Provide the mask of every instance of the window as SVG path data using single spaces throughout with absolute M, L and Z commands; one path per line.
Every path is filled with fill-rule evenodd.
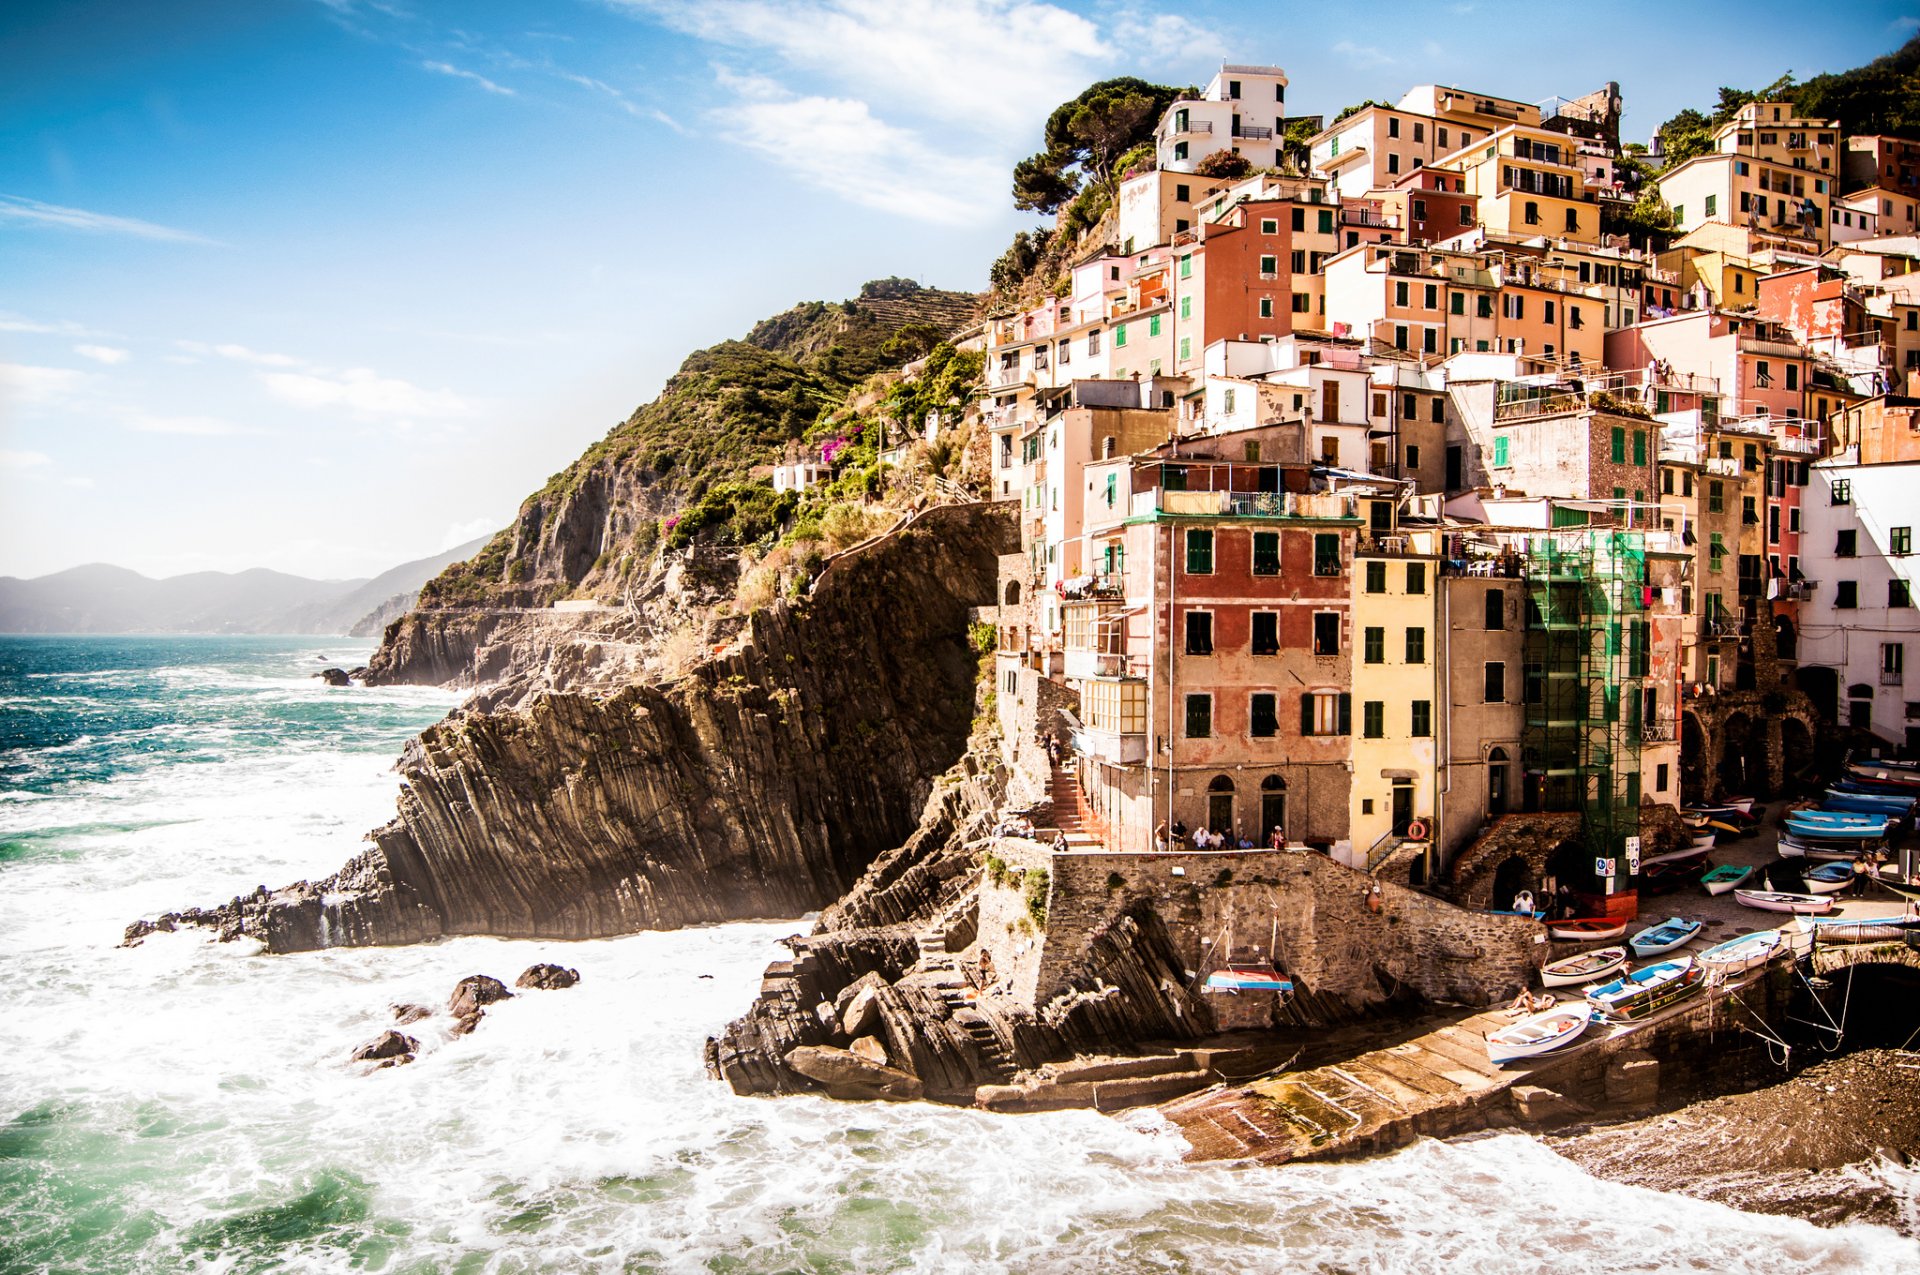
M 1183 279 L 1192 277 L 1192 253 L 1181 255 L 1179 267 L 1179 277 Z
M 1313 617 L 1314 651 L 1315 656 L 1331 656 L 1338 655 L 1340 650 L 1340 615 L 1336 612 L 1316 612 Z
M 1280 571 L 1281 554 L 1279 532 L 1255 531 L 1252 537 L 1253 561 L 1253 575 L 1277 575 Z
M 1437 286 L 1432 284 L 1424 285 L 1423 296 L 1423 308 L 1429 310 L 1438 309 L 1438 299 Z
M 1502 631 L 1505 627 L 1504 591 L 1498 588 L 1488 589 L 1484 599 L 1484 628 L 1489 631 Z
M 1718 572 L 1723 569 L 1723 560 L 1727 551 L 1724 545 L 1722 533 L 1715 532 L 1710 535 L 1709 553 L 1710 561 L 1710 570 Z
M 1426 631 L 1424 627 L 1408 627 L 1405 632 L 1405 662 L 1409 664 L 1421 664 L 1426 662 Z
M 1384 701 L 1364 701 L 1363 706 L 1363 737 L 1371 739 L 1384 738 Z
M 1526 201 L 1524 208 L 1524 222 L 1529 225 L 1539 225 L 1541 221 L 1538 203 L 1531 201 Z
M 1426 201 L 1415 198 L 1412 202 L 1412 216 L 1415 221 L 1425 221 L 1427 217 Z
M 1903 579 L 1893 579 L 1888 581 L 1887 604 L 1890 609 L 1906 608 L 1912 606 L 1910 582 Z
M 1154 315 L 1149 318 L 1149 337 L 1157 337 L 1161 335 L 1162 327 L 1162 316 L 1158 315 Z
M 1179 357 L 1183 360 L 1187 360 L 1191 358 L 1191 337 L 1183 336 L 1180 340 L 1180 348 Z
M 1182 320 L 1191 320 L 1192 302 L 1191 294 L 1180 297 L 1179 315 Z
M 1188 611 L 1185 617 L 1185 653 L 1189 655 L 1205 656 L 1213 654 L 1213 617 L 1211 613 L 1202 611 Z
M 1260 224 L 1261 233 L 1270 235 L 1278 233 L 1278 220 L 1271 218 L 1262 218 Z
M 1420 595 L 1425 593 L 1426 563 L 1408 563 L 1406 578 L 1406 592 L 1411 595 Z
M 1495 438 L 1493 452 L 1493 465 L 1497 467 L 1505 467 L 1510 465 L 1510 439 L 1506 436 L 1502 435 Z
M 1454 315 L 1465 316 L 1465 294 L 1460 292 L 1449 292 L 1449 312 Z
M 1317 231 L 1321 234 L 1334 234 L 1334 216 L 1332 210 L 1322 210 L 1317 213 Z
M 1713 218 L 1717 212 L 1717 196 L 1712 194 L 1705 196 L 1703 215 L 1708 218 Z
M 1251 654 L 1258 656 L 1275 655 L 1279 653 L 1278 632 L 1278 613 L 1271 611 L 1256 611 L 1251 614 Z
M 1305 736 L 1344 735 L 1350 733 L 1350 695 L 1346 693 L 1328 692 L 1309 692 L 1302 695 L 1301 734 Z
M 1904 644 L 1897 642 L 1881 644 L 1882 658 L 1880 684 L 1897 686 L 1903 684 L 1904 657 Z
M 1851 499 L 1850 490 L 1850 480 L 1840 479 L 1832 481 L 1830 497 L 1830 503 L 1834 505 L 1849 504 Z
M 1384 627 L 1368 626 L 1363 631 L 1363 663 L 1375 665 L 1384 663 Z
M 1296 232 L 1305 232 L 1305 210 L 1297 207 L 1290 210 L 1291 214 L 1291 229 Z
M 1410 306 L 1409 293 L 1409 284 L 1404 281 L 1396 281 L 1394 286 L 1396 306 L 1405 307 Z
M 1213 573 L 1214 535 L 1213 530 L 1191 529 L 1186 532 L 1186 573 L 1192 575 L 1208 575 Z
M 1259 315 L 1263 318 L 1269 318 L 1273 317 L 1273 302 L 1271 297 L 1262 297 L 1259 302 Z
M 1463 203 L 1459 208 L 1459 221 L 1462 226 L 1469 226 L 1473 224 L 1473 209 L 1472 205 Z
M 1277 274 L 1277 257 L 1272 255 L 1262 255 L 1259 259 L 1259 267 L 1262 275 L 1270 277 Z
M 1420 461 L 1420 454 L 1418 445 L 1407 445 L 1406 450 L 1406 466 L 1410 469 L 1418 469 Z
M 1633 463 L 1637 466 L 1644 466 L 1647 462 L 1647 432 L 1643 429 L 1635 429 L 1633 436 Z
M 1897 526 L 1889 528 L 1889 544 L 1888 551 L 1890 555 L 1903 556 L 1911 553 L 1911 536 L 1912 528 L 1908 526 Z
M 1177 202 L 1190 202 L 1190 187 L 1186 184 L 1177 184 L 1175 188 L 1175 198 Z
M 1338 576 L 1340 572 L 1340 536 L 1336 533 L 1319 533 L 1314 536 L 1314 575 L 1319 576 Z
M 1188 738 L 1209 738 L 1212 732 L 1212 695 L 1205 693 L 1190 693 L 1185 696 L 1185 733 Z
M 1117 325 L 1114 334 L 1114 347 L 1117 349 L 1126 347 L 1127 341 L 1127 324 L 1123 322 Z
M 1835 604 L 1836 609 L 1856 609 L 1858 604 L 1857 582 L 1852 580 L 1842 580 L 1837 582 Z
M 1708 512 L 1715 513 L 1724 512 L 1724 496 L 1722 483 L 1716 480 L 1708 482 Z
M 1626 432 L 1624 427 L 1614 426 L 1611 430 L 1611 461 L 1616 464 L 1625 464 L 1625 446 Z
M 1098 355 L 1101 349 L 1101 334 L 1097 329 L 1088 334 L 1088 356 Z
M 1483 700 L 1488 703 L 1505 703 L 1505 663 L 1496 661 L 1484 663 Z
M 1292 294 L 1292 313 L 1305 314 L 1310 312 L 1310 294 L 1297 292 Z
M 1381 561 L 1369 561 L 1365 567 L 1365 591 L 1370 594 L 1383 594 L 1386 590 L 1386 564 Z
M 1249 735 L 1258 738 L 1270 738 L 1277 735 L 1276 695 L 1272 693 L 1253 693 L 1249 701 Z
M 1413 700 L 1411 704 L 1410 734 L 1415 738 L 1432 736 L 1432 715 L 1431 700 Z
M 1117 498 L 1117 474 L 1109 473 L 1105 476 L 1104 497 L 1106 505 L 1111 508 L 1115 505 Z
M 1857 534 L 1855 530 L 1848 529 L 1838 531 L 1836 540 L 1835 557 L 1852 558 L 1856 556 L 1856 548 Z

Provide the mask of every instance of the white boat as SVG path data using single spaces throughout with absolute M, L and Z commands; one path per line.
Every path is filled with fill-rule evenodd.
M 1855 919 L 1826 917 L 1813 921 L 1815 942 L 1823 944 L 1836 944 L 1898 942 L 1912 933 L 1920 930 L 1920 918 L 1902 917 L 1859 918 Z
M 1850 844 L 1825 841 L 1791 833 L 1783 833 L 1778 837 L 1777 850 L 1782 857 L 1804 858 L 1827 861 L 1849 860 L 1860 854 L 1861 844 L 1857 842 Z
M 1699 953 L 1696 959 L 1710 974 L 1717 973 L 1723 976 L 1740 973 L 1763 965 L 1782 950 L 1787 938 L 1778 930 L 1763 930 L 1734 938 Z
M 1508 1027 L 1488 1033 L 1486 1042 L 1489 1058 L 1494 1064 L 1502 1064 L 1549 1052 L 1571 1042 L 1586 1030 L 1593 1020 L 1595 1011 L 1591 1005 L 1581 1002 L 1570 1002 L 1524 1019 Z
M 1693 835 L 1690 844 L 1694 850 L 1711 850 L 1717 843 L 1717 837 L 1711 833 L 1701 835 Z
M 1601 918 L 1574 918 L 1548 923 L 1548 934 L 1553 939 L 1563 941 L 1601 941 L 1622 937 L 1625 933 L 1629 922 L 1623 919 Z
M 1628 943 L 1636 956 L 1647 957 L 1665 954 L 1683 946 L 1697 935 L 1702 927 L 1700 922 L 1674 917 L 1657 925 L 1641 930 Z
M 1853 864 L 1836 861 L 1822 864 L 1803 873 L 1802 878 L 1809 893 L 1820 895 L 1839 893 L 1854 881 Z
M 1637 1019 L 1647 1017 L 1700 987 L 1704 976 L 1691 955 L 1687 955 L 1646 967 L 1588 991 L 1585 999 L 1608 1019 Z
M 1575 986 L 1600 980 L 1613 974 L 1624 968 L 1627 958 L 1627 950 L 1619 945 L 1590 951 L 1547 963 L 1541 970 L 1542 985 L 1549 987 Z
M 1830 911 L 1834 905 L 1832 897 L 1759 890 L 1736 889 L 1734 893 L 1736 901 L 1742 905 L 1760 910 L 1800 914 L 1822 914 Z
M 1755 799 L 1747 796 L 1726 796 L 1721 799 L 1721 804 L 1733 808 L 1743 814 L 1751 815 Z

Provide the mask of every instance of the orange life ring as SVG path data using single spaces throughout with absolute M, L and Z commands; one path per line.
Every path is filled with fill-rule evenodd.
M 1409 824 L 1407 830 L 1407 839 L 1412 840 L 1425 840 L 1428 830 L 1423 820 L 1416 819 Z

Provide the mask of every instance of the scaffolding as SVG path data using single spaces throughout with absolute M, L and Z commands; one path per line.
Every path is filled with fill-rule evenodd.
M 1534 809 L 1581 812 L 1586 844 L 1593 859 L 1614 859 L 1625 876 L 1625 838 L 1637 835 L 1644 690 L 1649 671 L 1650 632 L 1644 533 L 1600 528 L 1557 530 L 1531 539 L 1522 570 L 1528 601 L 1523 761 Z

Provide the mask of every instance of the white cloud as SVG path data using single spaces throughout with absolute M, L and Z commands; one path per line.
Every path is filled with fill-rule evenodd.
M 1120 11 L 1114 18 L 1110 32 L 1113 43 L 1125 51 L 1129 58 L 1142 65 L 1172 67 L 1224 61 L 1231 51 L 1223 34 L 1178 15 L 1146 12 L 1135 7 Z
M 498 531 L 507 525 L 510 520 L 506 518 L 493 518 L 484 516 L 449 525 L 435 551 L 443 552 L 478 538 Z
M 9 400 L 25 404 L 48 403 L 65 396 L 80 387 L 85 374 L 76 370 L 19 364 L 0 363 L 0 403 Z
M 0 469 L 15 470 L 25 470 L 43 467 L 51 464 L 51 457 L 45 453 L 37 451 L 13 450 L 0 450 Z
M 1894 19 L 1889 25 L 1890 29 L 1900 32 L 1911 32 L 1920 31 L 1920 17 L 1906 15 Z
M 264 372 L 257 375 L 270 394 L 281 401 L 307 410 L 342 409 L 361 419 L 426 417 L 440 418 L 470 415 L 474 406 L 451 390 L 426 390 L 403 380 L 379 376 L 373 370 L 361 368 L 338 372 Z
M 49 321 L 34 320 L 13 314 L 0 314 L 0 332 L 78 336 L 95 335 L 90 330 L 77 323 L 65 320 Z
M 517 96 L 516 91 L 495 82 L 480 74 L 460 68 L 445 62 L 428 60 L 421 63 L 422 68 L 434 73 L 466 80 L 474 83 L 489 93 L 506 96 Z
M 886 101 L 890 113 L 912 113 L 938 119 L 945 125 L 1001 135 L 1013 130 L 1036 131 L 1046 112 L 1086 86 L 1088 66 L 1116 55 L 1093 22 L 1062 7 L 1026 0 L 715 0 L 691 6 L 676 0 L 615 0 L 679 31 L 734 48 L 768 50 L 795 69 L 826 75 L 857 99 Z
M 73 347 L 75 353 L 103 364 L 114 365 L 124 362 L 128 359 L 130 352 L 123 348 L 89 344 L 78 344 Z
M 211 343 L 192 340 L 177 340 L 174 344 L 181 349 L 195 355 L 213 355 L 233 361 L 272 367 L 293 368 L 310 366 L 307 360 L 286 354 L 257 351 L 236 343 Z
M 1005 166 L 985 158 L 972 158 L 932 148 L 915 132 L 891 126 L 875 117 L 864 102 L 841 98 L 815 97 L 775 98 L 748 94 L 714 114 L 714 118 L 731 122 L 737 142 L 792 172 L 799 179 L 863 206 L 941 224 L 972 224 L 993 216 L 1005 202 Z
M 255 433 L 259 431 L 216 417 L 200 415 L 162 416 L 139 412 L 131 412 L 122 419 L 126 427 L 137 432 L 159 434 L 205 437 L 219 437 Z
M 34 225 L 50 226 L 99 233 L 124 235 L 152 240 L 205 244 L 217 242 L 201 235 L 137 219 L 50 204 L 20 196 L 0 195 L 0 222 L 11 221 Z
M 1397 61 L 1394 57 L 1375 46 L 1367 45 L 1360 45 L 1348 40 L 1343 40 L 1334 44 L 1331 51 L 1343 57 L 1356 67 L 1367 68 L 1379 67 L 1389 65 Z

